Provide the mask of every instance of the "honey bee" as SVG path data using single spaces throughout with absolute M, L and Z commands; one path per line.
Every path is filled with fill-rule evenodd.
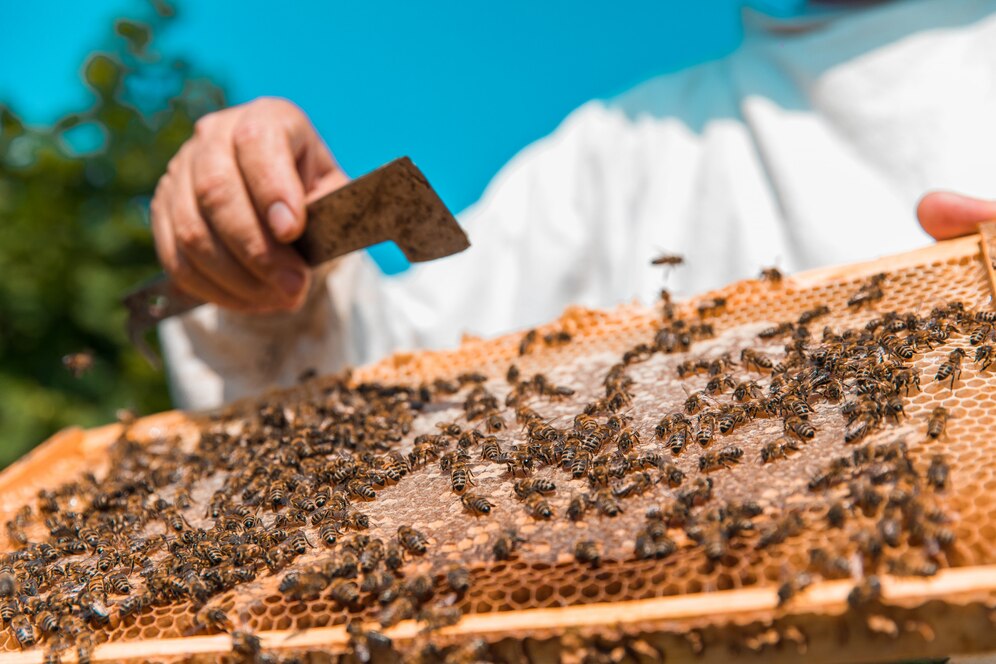
M 233 626 L 226 612 L 220 608 L 207 606 L 202 609 L 197 615 L 197 622 L 211 631 L 219 631 L 228 632 L 232 630 Z
M 424 555 L 427 550 L 428 540 L 425 535 L 410 526 L 403 525 L 398 528 L 397 535 L 398 541 L 407 552 L 416 555 Z
M 354 581 L 344 578 L 335 578 L 329 585 L 329 597 L 340 605 L 347 606 L 352 606 L 358 604 L 360 597 L 360 590 L 358 584 Z
M 527 511 L 531 516 L 538 519 L 547 520 L 553 517 L 553 510 L 548 501 L 540 493 L 534 493 L 529 495 L 525 502 Z
M 947 409 L 941 406 L 937 406 L 932 410 L 927 427 L 927 435 L 932 439 L 936 439 L 943 435 L 949 418 L 949 413 Z
M 704 317 L 712 315 L 717 315 L 726 308 L 727 300 L 725 297 L 717 297 L 701 301 L 697 306 L 697 312 L 700 317 Z
M 829 307 L 825 305 L 821 305 L 812 309 L 805 311 L 798 317 L 798 325 L 806 325 L 814 320 L 830 313 Z
M 824 578 L 833 579 L 850 577 L 851 573 L 851 565 L 847 558 L 840 556 L 835 556 L 821 548 L 814 548 L 809 551 L 811 564 Z
M 782 272 L 776 267 L 766 267 L 761 270 L 759 279 L 776 285 L 782 283 L 784 276 Z
M 87 350 L 64 355 L 61 360 L 64 367 L 74 378 L 80 378 L 92 368 L 95 362 L 95 358 L 92 351 Z
M 795 324 L 791 322 L 783 322 L 765 329 L 758 333 L 758 337 L 762 339 L 772 339 L 776 337 L 784 336 L 792 333 L 795 328 Z
M 489 436 L 482 440 L 482 446 L 481 459 L 497 462 L 503 455 L 501 447 L 497 438 L 493 436 Z
M 379 619 L 380 624 L 385 628 L 393 626 L 404 620 L 410 619 L 414 617 L 416 609 L 414 604 L 410 598 L 406 596 L 400 596 L 395 599 L 380 612 Z
M 643 471 L 635 474 L 630 482 L 616 487 L 612 490 L 613 495 L 617 497 L 627 497 L 635 495 L 641 495 L 645 493 L 657 483 L 648 472 Z
M 593 504 L 603 516 L 614 517 L 623 512 L 622 508 L 611 491 L 606 490 L 602 490 L 595 494 Z
M 697 443 L 702 447 L 707 447 L 713 438 L 716 426 L 716 422 L 717 416 L 713 413 L 703 413 L 697 419 L 696 428 L 694 436 Z M 675 453 L 672 445 L 672 452 Z
M 324 575 L 311 572 L 299 572 L 295 571 L 285 575 L 278 586 L 278 590 L 289 598 L 296 601 L 307 599 L 315 599 L 329 584 L 329 579 Z
M 769 546 L 782 543 L 787 539 L 799 533 L 802 528 L 804 523 L 799 513 L 793 510 L 783 516 L 777 519 L 768 527 L 762 530 L 756 544 L 758 548 L 765 548 Z
M 785 431 L 792 433 L 803 440 L 809 440 L 815 437 L 816 430 L 809 421 L 798 416 L 791 416 L 785 419 L 784 424 Z
M 593 568 L 599 567 L 601 563 L 601 555 L 599 546 L 594 540 L 582 540 L 577 543 L 575 547 L 574 554 L 575 558 L 579 563 L 586 564 Z
M 454 493 L 458 495 L 463 494 L 468 485 L 475 485 L 473 472 L 462 463 L 453 466 L 450 473 L 451 479 L 451 488 Z
M 985 344 L 977 347 L 973 362 L 980 365 L 980 370 L 983 371 L 987 370 L 993 363 L 996 358 L 996 354 L 994 354 L 992 345 Z
M 472 514 L 476 516 L 481 515 L 488 515 L 494 507 L 494 504 L 482 496 L 471 493 L 466 493 L 461 497 L 461 501 L 465 509 Z
M 802 572 L 795 575 L 780 586 L 777 591 L 778 601 L 778 606 L 781 606 L 788 602 L 800 592 L 811 585 L 813 581 L 809 574 Z
M 259 637 L 247 630 L 236 630 L 231 632 L 232 652 L 248 661 L 258 661 L 261 651 L 261 643 Z
M 457 565 L 453 565 L 447 569 L 445 577 L 448 586 L 456 593 L 461 596 L 469 590 L 471 583 L 471 579 L 469 571 L 464 567 Z
M 945 489 L 948 482 L 949 474 L 949 467 L 943 455 L 933 455 L 927 471 L 927 479 L 936 491 Z
M 501 561 L 511 559 L 518 547 L 526 541 L 519 536 L 516 530 L 510 528 L 501 532 L 495 540 L 492 546 L 492 552 L 496 560 Z
M 684 257 L 676 254 L 663 254 L 656 257 L 651 260 L 651 266 L 662 266 L 673 267 L 682 265 L 684 262 Z
M 534 329 L 525 333 L 521 339 L 518 351 L 520 356 L 524 356 L 530 352 L 536 344 L 538 340 L 538 331 Z
M 862 582 L 854 587 L 849 593 L 847 597 L 847 602 L 850 607 L 856 609 L 864 608 L 870 604 L 879 600 L 882 592 L 881 583 L 877 576 L 869 576 Z
M 829 508 L 827 514 L 827 520 L 831 527 L 838 528 L 842 528 L 848 515 L 848 511 L 842 502 L 836 500 Z
M 887 563 L 890 573 L 902 576 L 915 576 L 928 577 L 936 575 L 939 569 L 936 563 L 922 557 L 907 554 L 890 560 Z
M 516 495 L 521 499 L 525 499 L 530 495 L 534 493 L 548 494 L 554 492 L 556 488 L 555 484 L 551 481 L 546 479 L 538 478 L 536 479 L 526 479 L 518 480 L 512 485 Z
M 27 648 L 35 644 L 36 638 L 34 628 L 29 618 L 23 614 L 19 614 L 12 619 L 10 627 L 21 648 Z
M 965 354 L 964 349 L 956 348 L 950 352 L 946 361 L 940 365 L 935 375 L 935 381 L 943 381 L 950 377 L 951 379 L 951 388 L 953 392 L 955 382 L 960 378 L 961 372 L 961 361 Z
M 589 502 L 586 496 L 582 495 L 576 495 L 571 498 L 566 512 L 569 519 L 575 522 L 582 520 L 589 506 Z

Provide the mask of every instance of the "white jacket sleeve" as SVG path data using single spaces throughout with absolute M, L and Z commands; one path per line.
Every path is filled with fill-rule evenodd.
M 570 302 L 599 307 L 613 303 L 615 294 L 626 291 L 627 274 L 613 255 L 625 254 L 632 245 L 626 234 L 618 209 L 611 215 L 605 205 L 606 191 L 625 189 L 625 182 L 610 182 L 633 171 L 606 160 L 607 155 L 624 155 L 616 141 L 625 136 L 623 116 L 595 103 L 577 110 L 556 133 L 521 152 L 493 181 L 479 203 L 460 216 L 472 246 L 460 254 L 417 266 L 396 277 L 384 277 L 365 254 L 344 257 L 310 295 L 302 311 L 291 315 L 249 316 L 206 305 L 182 317 L 162 323 L 160 330 L 175 402 L 182 408 L 207 408 L 277 385 L 292 385 L 306 370 L 328 373 L 376 359 L 396 350 L 456 345 L 463 334 L 490 335 L 553 318 Z

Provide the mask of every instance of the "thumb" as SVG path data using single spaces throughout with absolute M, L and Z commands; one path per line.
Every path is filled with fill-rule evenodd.
M 926 194 L 919 202 L 917 208 L 917 215 L 923 229 L 935 239 L 940 240 L 962 236 L 976 232 L 979 224 L 986 221 L 996 220 L 996 201 L 988 201 L 950 192 L 939 191 Z

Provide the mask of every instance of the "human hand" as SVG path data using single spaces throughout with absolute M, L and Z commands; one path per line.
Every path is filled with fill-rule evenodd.
M 310 271 L 302 259 L 288 244 L 300 236 L 306 223 L 305 195 L 315 188 L 334 189 L 348 181 L 303 111 L 287 100 L 262 98 L 205 116 L 196 123 L 194 135 L 180 149 L 159 182 L 151 204 L 152 226 L 157 254 L 166 272 L 180 289 L 199 298 L 237 311 L 261 313 L 300 308 L 309 289 Z
M 917 208 L 917 215 L 923 229 L 937 241 L 975 233 L 980 223 L 996 219 L 996 201 L 988 201 L 950 192 L 939 192 L 927 193 L 919 202 Z

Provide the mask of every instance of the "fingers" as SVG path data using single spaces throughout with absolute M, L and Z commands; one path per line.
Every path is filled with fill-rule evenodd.
M 241 311 L 251 310 L 247 302 L 218 285 L 206 274 L 195 266 L 179 245 L 174 230 L 173 212 L 170 202 L 179 199 L 175 189 L 175 177 L 167 176 L 161 179 L 151 206 L 151 221 L 157 254 L 164 269 L 176 285 L 185 292 L 205 301 L 213 302 L 228 308 Z
M 222 146 L 207 145 L 201 147 L 191 159 L 190 185 L 192 194 L 180 198 L 196 201 L 197 213 L 233 259 L 234 266 L 211 263 L 221 281 L 230 285 L 237 292 L 264 307 L 287 309 L 298 307 L 306 292 L 310 273 L 301 258 L 293 250 L 274 241 L 268 230 L 258 218 L 233 154 Z
M 923 229 L 935 239 L 940 240 L 962 236 L 976 232 L 979 224 L 986 221 L 996 220 L 996 202 L 973 198 L 950 192 L 930 192 L 922 198 L 917 207 L 917 215 Z
M 336 168 L 333 159 L 306 116 L 295 106 L 282 100 L 268 99 L 254 102 L 240 118 L 231 132 L 237 164 L 259 218 L 264 220 L 274 237 L 281 243 L 287 243 L 299 237 L 305 226 L 305 184 Z

